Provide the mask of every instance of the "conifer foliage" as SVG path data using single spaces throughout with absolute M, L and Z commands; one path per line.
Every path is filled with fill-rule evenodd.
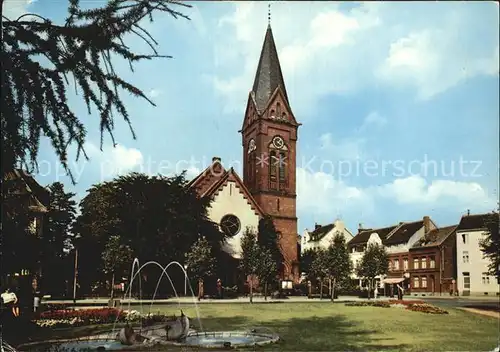
M 186 16 L 175 9 L 189 6 L 179 1 L 167 0 L 110 0 L 101 8 L 83 9 L 78 0 L 69 0 L 68 14 L 64 24 L 57 24 L 46 18 L 33 14 L 25 14 L 17 18 L 2 17 L 2 48 L 1 63 L 2 67 L 1 88 L 2 107 L 1 112 L 2 142 L 2 171 L 12 169 L 14 165 L 30 169 L 35 168 L 41 135 L 48 138 L 66 171 L 71 174 L 68 167 L 67 148 L 74 143 L 77 148 L 77 160 L 82 154 L 86 157 L 84 146 L 86 129 L 79 116 L 75 114 L 68 101 L 68 88 L 73 88 L 85 101 L 89 113 L 97 112 L 100 119 L 101 143 L 104 134 L 109 133 L 113 141 L 114 114 L 121 116 L 129 126 L 135 139 L 129 115 L 120 95 L 120 90 L 141 98 L 153 105 L 143 91 L 119 77 L 113 66 L 113 60 L 118 57 L 129 61 L 131 70 L 138 61 L 169 56 L 160 55 L 156 49 L 158 43 L 142 25 L 144 19 L 153 20 L 153 13 L 167 13 L 176 18 Z M 125 42 L 125 37 L 137 36 L 151 48 L 151 54 L 137 54 Z

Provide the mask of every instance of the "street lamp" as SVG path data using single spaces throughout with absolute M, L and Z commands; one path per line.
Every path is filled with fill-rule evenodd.
M 188 265 L 186 264 L 184 264 L 184 268 L 185 272 L 184 271 L 185 277 L 185 296 L 187 296 L 187 273 Z
M 81 235 L 77 234 L 74 238 L 75 256 L 74 269 L 73 296 L 73 302 L 75 306 L 76 304 L 76 296 L 77 286 L 78 266 L 78 249 L 77 242 L 81 237 Z

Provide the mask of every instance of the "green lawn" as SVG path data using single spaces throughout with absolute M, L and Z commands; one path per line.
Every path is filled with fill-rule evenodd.
M 451 308 L 448 315 L 433 315 L 396 308 L 356 307 L 347 307 L 342 303 L 277 303 L 273 304 L 199 304 L 203 327 L 205 331 L 246 329 L 253 327 L 265 327 L 280 335 L 283 341 L 276 345 L 264 348 L 265 350 L 294 351 L 332 351 L 375 350 L 435 351 L 439 350 L 450 351 L 492 351 L 497 344 L 499 319 L 482 316 Z M 155 306 L 154 311 L 161 311 L 168 314 L 178 313 L 178 308 L 172 304 L 168 306 Z M 181 306 L 187 315 L 194 318 L 196 316 L 194 306 Z

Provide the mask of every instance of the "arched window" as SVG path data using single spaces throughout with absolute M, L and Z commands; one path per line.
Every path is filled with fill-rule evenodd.
M 269 174 L 272 181 L 276 181 L 277 173 L 277 168 L 278 162 L 277 164 L 278 159 L 277 157 L 277 153 L 275 150 L 271 150 L 269 154 L 270 155 L 269 160 L 269 165 L 270 167 Z
M 279 178 L 280 184 L 284 184 L 286 180 L 286 169 L 287 163 L 286 156 L 285 152 L 281 151 L 279 154 L 278 166 L 279 168 Z
M 255 153 L 256 147 L 255 140 L 251 139 L 248 145 L 247 160 L 247 174 L 246 176 L 251 186 L 255 180 L 256 164 L 256 157 Z
M 279 102 L 276 105 L 276 114 L 279 118 L 281 115 L 281 106 Z

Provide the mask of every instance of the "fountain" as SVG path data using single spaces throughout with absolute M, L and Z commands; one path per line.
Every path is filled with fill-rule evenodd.
M 197 300 L 191 285 L 189 285 L 197 317 L 198 324 L 201 331 L 196 331 L 190 328 L 190 319 L 183 313 L 175 287 L 166 270 L 172 265 L 177 265 L 183 271 L 186 281 L 189 278 L 183 266 L 175 260 L 164 267 L 157 262 L 150 261 L 140 266 L 137 258 L 132 262 L 131 280 L 124 296 L 129 298 L 128 311 L 130 311 L 132 296 L 132 287 L 134 280 L 143 268 L 149 265 L 157 265 L 162 271 L 155 289 L 149 310 L 150 312 L 156 295 L 163 276 L 167 276 L 175 295 L 181 315 L 170 320 L 143 327 L 142 320 L 139 329 L 135 328 L 128 323 L 117 332 L 116 325 L 118 320 L 117 316 L 110 332 L 103 334 L 75 339 L 46 341 L 37 343 L 31 343 L 20 346 L 18 348 L 31 350 L 44 346 L 46 351 L 77 351 L 84 350 L 89 351 L 119 350 L 124 351 L 136 348 L 141 345 L 169 344 L 179 346 L 200 347 L 208 349 L 215 348 L 236 348 L 265 345 L 279 341 L 279 337 L 271 332 L 262 331 L 258 328 L 253 328 L 243 331 L 225 331 L 207 332 L 203 330 Z M 142 312 L 142 301 L 139 297 L 139 302 Z M 141 282 L 139 277 L 139 291 L 141 291 Z

